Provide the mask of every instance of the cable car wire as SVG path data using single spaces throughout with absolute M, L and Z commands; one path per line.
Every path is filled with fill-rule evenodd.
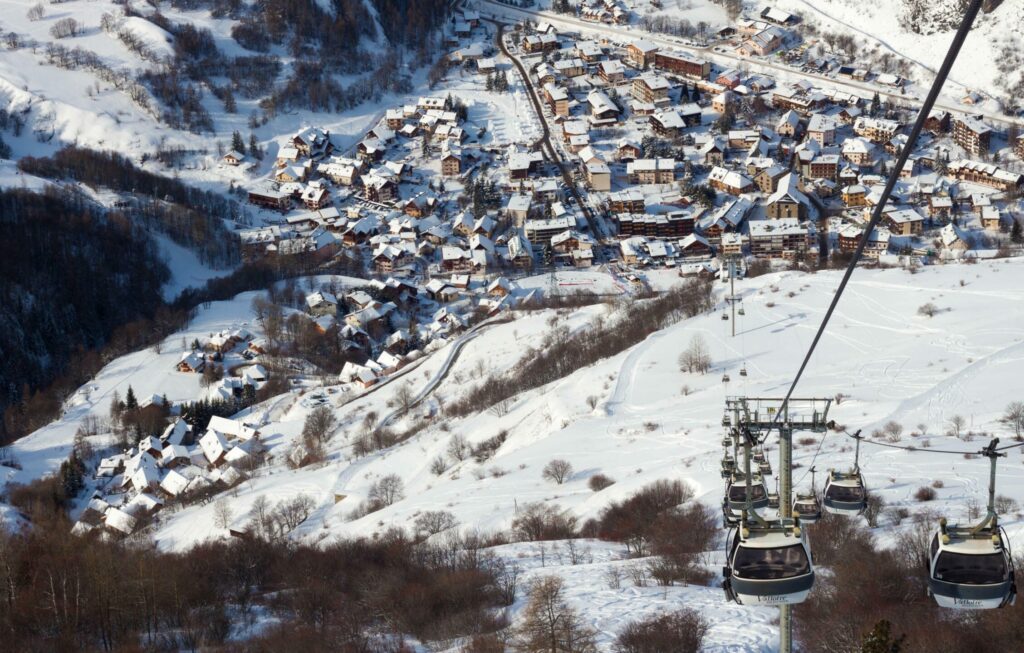
M 861 438 L 866 443 L 878 446 L 915 452 L 923 452 L 939 454 L 948 454 L 961 456 L 965 454 L 975 455 L 977 451 L 963 450 L 958 451 L 952 450 L 936 449 L 929 447 L 903 446 L 890 443 L 874 441 L 866 438 Z M 999 452 L 1019 447 L 1024 446 L 1024 441 L 1016 444 L 1006 446 L 995 449 L 995 451 Z M 845 430 L 841 433 L 851 438 L 855 437 L 847 431 Z
M 857 247 L 820 325 L 776 415 L 776 421 L 784 414 L 790 400 L 828 324 L 873 231 L 879 223 L 891 196 L 900 173 L 914 148 L 925 123 L 972 27 L 982 4 L 982 0 L 973 0 L 967 9 L 926 98 L 919 112 L 907 141 L 901 150 L 880 197 L 858 243 Z

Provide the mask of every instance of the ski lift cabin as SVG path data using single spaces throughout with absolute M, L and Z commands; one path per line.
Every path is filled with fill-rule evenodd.
M 825 510 L 830 513 L 851 516 L 855 516 L 863 513 L 867 506 L 867 492 L 860 469 L 855 469 L 847 473 L 830 470 L 828 479 L 823 493 Z
M 723 503 L 723 512 L 726 522 L 731 525 L 736 524 L 741 520 L 743 511 L 747 506 L 746 499 L 747 485 L 745 476 L 741 473 L 732 475 L 725 491 L 725 499 Z M 750 486 L 751 498 L 750 507 L 756 510 L 768 507 L 768 493 L 761 477 L 755 474 L 751 477 Z
M 779 523 L 765 526 L 751 524 L 735 530 L 731 540 L 728 558 L 728 566 L 723 569 L 725 579 L 723 586 L 729 598 L 740 604 L 772 606 L 798 604 L 806 599 L 814 583 L 814 575 L 809 548 L 800 528 L 794 524 L 784 525 Z
M 940 607 L 960 609 L 988 609 L 999 608 L 1013 603 L 1016 595 L 1015 577 L 1011 554 L 1005 534 L 1001 527 L 995 526 L 978 530 L 971 527 L 950 527 L 942 520 L 939 528 L 932 539 L 930 547 L 929 590 Z
M 801 522 L 811 524 L 816 522 L 821 519 L 822 513 L 821 506 L 817 498 L 816 494 L 812 492 L 807 494 L 797 494 L 793 503 L 793 513 L 800 518 Z

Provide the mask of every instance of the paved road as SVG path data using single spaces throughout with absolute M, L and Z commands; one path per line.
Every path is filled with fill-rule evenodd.
M 505 56 L 510 59 L 519 72 L 543 130 L 542 149 L 548 159 L 558 166 L 564 182 L 574 197 L 577 204 L 583 212 L 591 231 L 595 238 L 601 238 L 597 223 L 589 206 L 585 203 L 570 169 L 564 162 L 557 149 L 551 139 L 551 130 L 537 91 L 524 64 L 508 50 L 504 40 L 504 24 L 497 21 L 492 21 L 496 26 L 496 45 Z
M 757 58 L 747 58 L 731 52 L 717 52 L 711 47 L 699 47 L 686 45 L 682 40 L 645 31 L 638 28 L 587 22 L 571 16 L 544 11 L 512 7 L 493 0 L 479 0 L 480 5 L 494 11 L 496 16 L 510 17 L 520 20 L 525 18 L 543 20 L 558 27 L 595 32 L 622 42 L 644 39 L 658 45 L 699 55 L 713 62 L 731 67 L 744 67 L 751 71 L 771 73 L 780 72 L 797 77 L 822 81 L 833 87 L 846 90 L 860 95 L 877 93 L 893 102 L 917 108 L 922 104 L 921 100 L 895 92 L 888 88 L 854 80 L 839 79 L 820 74 L 801 71 L 792 67 Z M 990 121 L 1007 125 L 1014 124 L 1024 126 L 1024 118 L 1013 118 L 997 112 L 939 100 L 934 108 L 961 113 L 981 114 Z
M 485 321 L 475 326 L 461 336 L 450 346 L 446 357 L 439 370 L 416 395 L 409 407 L 415 407 L 435 390 L 448 375 L 452 366 L 457 360 L 464 346 L 477 337 L 485 329 L 498 324 L 503 324 L 513 320 L 511 316 L 505 315 Z M 378 429 L 388 426 L 392 421 L 403 413 L 402 409 L 398 408 L 383 417 L 378 425 Z

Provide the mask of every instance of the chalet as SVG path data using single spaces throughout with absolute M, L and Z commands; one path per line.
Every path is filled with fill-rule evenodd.
M 357 160 L 337 160 L 326 163 L 322 163 L 317 166 L 317 172 L 328 179 L 333 183 L 337 185 L 350 186 L 354 184 L 358 181 L 362 166 L 362 162 Z
M 835 140 L 835 132 L 836 128 L 835 119 L 831 116 L 818 113 L 814 113 L 811 117 L 807 127 L 807 137 L 816 141 L 823 146 L 831 145 Z
M 795 15 L 770 6 L 764 8 L 760 14 L 761 18 L 766 21 L 784 27 L 795 25 L 799 19 Z
M 398 184 L 391 178 L 373 174 L 369 174 L 363 177 L 366 198 L 370 201 L 380 203 L 384 203 L 391 202 L 398 199 Z
M 386 150 L 385 145 L 375 138 L 366 138 L 359 142 L 356 149 L 357 157 L 362 161 L 378 161 L 383 155 Z
M 620 111 L 618 106 L 609 98 L 607 94 L 599 90 L 592 90 L 588 95 L 587 99 L 590 107 L 592 122 L 596 123 L 613 123 L 617 121 Z
M 616 151 L 616 156 L 619 161 L 628 162 L 639 158 L 642 154 L 642 150 L 640 146 L 634 142 L 624 139 L 618 143 Z
M 576 55 L 583 60 L 589 63 L 593 63 L 599 61 L 605 54 L 604 49 L 600 43 L 596 41 L 591 40 L 589 41 L 581 41 L 576 43 L 575 50 Z
M 888 250 L 890 239 L 890 232 L 884 228 L 875 228 L 870 235 L 863 251 L 864 255 L 869 258 L 876 259 Z M 838 231 L 838 244 L 839 250 L 845 253 L 853 253 L 857 248 L 865 230 L 858 225 L 846 224 Z
M 530 269 L 533 265 L 533 256 L 529 243 L 525 243 L 517 233 L 509 238 L 506 246 L 507 250 L 507 260 L 508 264 L 517 269 Z
M 588 183 L 593 190 L 605 192 L 610 191 L 611 187 L 611 173 L 610 169 L 606 163 L 602 161 L 593 161 L 585 165 L 586 174 Z
M 626 189 L 608 194 L 608 207 L 610 212 L 615 213 L 643 213 L 645 210 L 645 200 L 643 194 L 639 191 L 635 189 Z
M 726 90 L 715 96 L 712 100 L 712 110 L 719 113 L 725 113 L 728 108 L 732 103 L 734 96 L 732 91 Z
M 971 248 L 966 236 L 955 224 L 951 223 L 944 226 L 940 231 L 939 238 L 939 242 L 943 250 L 951 252 L 962 252 Z
M 970 116 L 957 117 L 953 122 L 953 140 L 974 157 L 989 152 L 992 130 L 978 118 Z
M 522 41 L 521 46 L 525 53 L 536 53 L 552 51 L 558 48 L 558 39 L 556 35 L 551 33 L 545 33 L 538 35 L 528 35 Z
M 576 58 L 564 58 L 558 60 L 553 63 L 553 67 L 556 73 L 567 78 L 571 78 L 583 75 L 586 71 L 586 64 L 582 59 Z
M 901 127 L 900 123 L 896 121 L 885 119 L 862 116 L 854 122 L 854 133 L 876 143 L 884 143 L 890 141 L 899 131 Z
M 631 184 L 667 184 L 675 181 L 675 160 L 667 158 L 659 159 L 637 159 L 627 164 L 627 174 Z
M 702 236 L 696 233 L 692 233 L 679 241 L 677 248 L 680 255 L 688 258 L 710 256 L 713 252 L 711 244 Z
M 661 76 L 651 73 L 645 73 L 634 78 L 631 88 L 631 94 L 633 98 L 641 102 L 656 104 L 668 102 L 669 83 L 668 80 Z
M 740 86 L 741 80 L 740 72 L 734 69 L 728 69 L 719 73 L 714 81 L 714 86 L 703 84 L 698 84 L 698 87 L 707 92 L 717 93 L 727 89 L 734 89 Z
M 569 116 L 569 96 L 567 90 L 552 83 L 544 84 L 543 91 L 544 99 L 548 104 L 552 112 L 557 116 Z
M 801 221 L 817 217 L 817 211 L 808 198 L 798 187 L 798 176 L 794 173 L 787 173 L 781 180 L 776 191 L 766 201 L 766 216 L 772 220 L 795 218 Z
M 291 195 L 267 186 L 262 187 L 255 188 L 248 191 L 248 201 L 255 205 L 276 210 L 285 211 L 289 209 L 291 205 Z
M 840 157 L 836 154 L 819 154 L 811 159 L 806 168 L 806 176 L 812 179 L 829 179 L 833 180 L 837 179 L 839 171 L 839 163 Z
M 610 85 L 615 85 L 621 83 L 625 78 L 625 69 L 621 61 L 614 59 L 599 62 L 598 71 L 599 77 L 605 82 Z
M 984 229 L 996 231 L 1000 230 L 1004 222 L 1001 212 L 995 206 L 986 206 L 981 211 L 980 220 L 981 224 Z
M 778 258 L 793 259 L 806 254 L 808 247 L 808 228 L 795 218 L 784 218 L 776 220 L 761 220 L 750 222 L 748 235 L 751 254 L 758 258 Z
M 842 192 L 842 199 L 844 204 L 849 207 L 860 207 L 867 205 L 866 198 L 867 190 L 863 185 L 857 184 L 853 184 L 844 188 Z
M 708 179 L 709 183 L 714 189 L 734 195 L 750 192 L 755 188 L 752 180 L 742 173 L 719 166 L 715 166 L 711 171 Z
M 896 209 L 886 212 L 883 217 L 883 221 L 888 227 L 890 232 L 895 235 L 904 236 L 920 235 L 923 231 L 924 217 L 912 208 L 905 209 Z
M 627 61 L 636 68 L 644 70 L 655 61 L 655 57 L 658 51 L 658 47 L 652 43 L 644 40 L 640 40 L 629 44 L 626 49 Z
M 716 166 L 720 166 L 724 164 L 727 147 L 726 143 L 718 136 L 713 136 L 700 148 L 699 152 L 705 165 Z
M 710 78 L 711 68 L 711 62 L 703 60 L 681 52 L 666 52 L 656 51 L 654 59 L 654 66 L 658 69 L 669 73 L 705 79 Z
M 303 130 L 294 135 L 291 140 L 291 145 L 303 156 L 317 159 L 330 154 L 333 150 L 333 145 L 330 140 L 330 136 L 329 132 L 315 127 L 311 127 Z
M 770 54 L 782 46 L 788 35 L 785 30 L 777 26 L 771 26 L 763 29 L 745 39 L 737 49 L 740 54 L 746 56 L 764 56 Z
M 201 352 L 193 351 L 183 353 L 177 365 L 177 369 L 182 372 L 193 373 L 197 373 L 202 372 L 205 366 L 205 358 Z
M 685 129 L 686 124 L 678 112 L 674 110 L 668 110 L 656 113 L 650 117 L 650 124 L 655 134 L 663 137 L 672 138 L 680 134 Z
M 446 150 L 441 157 L 441 172 L 443 176 L 450 177 L 461 175 L 461 153 L 453 150 Z
M 381 244 L 372 252 L 371 261 L 376 271 L 380 274 L 389 274 L 398 269 L 413 263 L 416 255 L 414 243 L 403 243 L 401 244 Z
M 326 206 L 330 201 L 330 194 L 327 188 L 323 185 L 320 180 L 310 182 L 301 194 L 301 199 L 306 208 L 313 210 L 318 210 Z
M 798 85 L 790 85 L 774 90 L 772 94 L 772 105 L 779 110 L 793 110 L 802 115 L 810 115 L 814 110 L 825 106 L 827 99 L 823 94 L 810 91 Z
M 1024 187 L 1024 175 L 1008 171 L 995 165 L 963 159 L 951 162 L 947 167 L 946 172 L 958 180 L 970 182 L 995 188 L 1004 191 L 1013 191 Z
M 509 155 L 508 162 L 509 173 L 512 180 L 526 180 L 535 169 L 538 163 L 544 159 L 540 152 L 523 153 L 521 152 L 514 152 Z
M 789 174 L 789 170 L 781 166 L 776 164 L 761 169 L 754 174 L 753 181 L 763 194 L 767 195 L 775 192 L 778 187 L 780 181 Z
M 694 215 L 683 211 L 678 211 L 665 214 L 622 213 L 616 216 L 620 237 L 629 237 L 640 236 L 649 238 L 668 239 L 676 239 L 685 237 L 695 232 L 696 226 L 696 219 Z
M 940 134 L 949 132 L 951 125 L 951 116 L 948 111 L 935 109 L 930 113 L 924 124 L 924 129 L 935 134 Z
M 406 201 L 402 207 L 402 212 L 411 217 L 420 218 L 431 214 L 437 206 L 437 198 L 434 194 L 427 192 L 422 192 Z M 444 162 L 442 158 L 442 171 Z
M 338 301 L 335 295 L 331 293 L 323 291 L 317 291 L 306 296 L 306 309 L 307 313 L 315 317 L 330 315 L 336 315 L 338 307 Z
M 851 138 L 844 141 L 841 150 L 843 158 L 855 165 L 862 166 L 871 166 L 874 162 L 873 160 L 874 148 L 870 141 L 864 138 Z
M 712 214 L 700 220 L 699 229 L 700 233 L 713 242 L 723 238 L 725 234 L 737 232 L 753 208 L 753 203 L 744 197 L 728 201 L 724 205 L 715 210 Z
M 939 220 L 944 221 L 949 218 L 953 208 L 953 200 L 947 195 L 943 195 L 933 194 L 928 197 L 928 216 L 933 220 Z
M 232 166 L 237 166 L 245 161 L 245 155 L 233 150 L 227 153 L 222 157 L 222 161 L 227 165 Z
M 517 194 L 512 194 L 508 199 L 505 209 L 506 215 L 513 220 L 514 224 L 520 225 L 528 219 L 530 209 L 532 205 L 532 197 L 527 194 L 519 193 Z

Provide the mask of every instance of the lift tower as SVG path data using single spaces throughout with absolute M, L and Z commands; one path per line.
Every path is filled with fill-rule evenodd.
M 793 431 L 825 432 L 827 428 L 827 415 L 832 402 L 832 398 L 790 398 L 788 402 L 781 398 L 753 397 L 726 397 L 726 414 L 730 415 L 733 428 L 742 432 L 746 430 L 759 441 L 763 441 L 773 429 L 779 432 L 779 468 L 780 490 L 779 518 L 784 521 L 793 520 L 792 457 Z M 792 653 L 792 605 L 780 605 L 780 653 Z

